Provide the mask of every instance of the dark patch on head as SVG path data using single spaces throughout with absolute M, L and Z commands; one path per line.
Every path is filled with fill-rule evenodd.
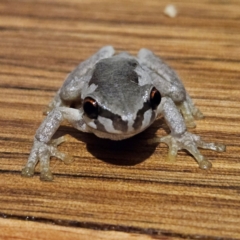
M 89 86 L 92 84 L 98 85 L 100 83 L 98 82 L 102 82 L 109 81 L 107 82 L 116 81 L 126 81 L 124 80 L 135 82 L 133 83 L 138 83 L 138 74 L 133 70 L 137 67 L 138 63 L 135 59 L 113 57 L 111 58 L 104 59 L 98 62 L 95 66 L 91 80 L 89 82 Z
M 144 104 L 142 108 L 137 112 L 137 117 L 136 115 L 135 121 L 133 125 L 134 130 L 135 129 L 139 129 L 142 125 L 142 123 L 144 118 L 144 114 L 147 110 L 151 109 L 151 105 L 150 105 L 149 101 L 145 102 L 144 103 Z M 152 114 L 151 118 L 151 120 L 153 116 Z
M 124 132 L 127 132 L 128 128 L 128 123 L 127 121 L 123 121 L 121 117 L 121 116 L 112 113 L 106 109 L 101 109 L 99 116 L 101 116 L 105 118 L 110 119 L 112 120 L 114 129 Z

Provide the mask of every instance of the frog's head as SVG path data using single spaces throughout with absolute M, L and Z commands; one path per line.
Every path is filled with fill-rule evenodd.
M 83 116 L 85 122 L 92 132 L 101 137 L 104 137 L 112 139 L 121 139 L 130 137 L 146 129 L 156 118 L 156 110 L 161 101 L 161 94 L 152 84 L 151 78 L 143 69 L 135 59 L 131 58 L 125 58 L 116 56 L 116 57 L 105 59 L 97 63 L 93 71 L 91 79 L 82 95 L 83 102 L 84 118 Z

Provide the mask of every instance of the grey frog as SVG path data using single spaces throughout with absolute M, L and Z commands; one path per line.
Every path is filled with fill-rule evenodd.
M 38 129 L 35 136 L 33 146 L 30 155 L 26 164 L 22 171 L 22 176 L 29 177 L 33 176 L 36 164 L 40 161 L 40 167 L 41 171 L 40 178 L 48 181 L 52 180 L 53 176 L 50 170 L 50 157 L 54 156 L 62 160 L 66 163 L 70 162 L 72 158 L 58 151 L 57 146 L 64 141 L 64 137 L 52 140 L 52 137 L 59 127 L 63 120 L 67 120 L 72 126 L 81 131 L 86 132 L 93 133 L 101 138 L 106 138 L 114 140 L 122 140 L 133 136 L 147 129 L 158 117 L 163 116 L 171 131 L 170 135 L 160 138 L 159 137 L 149 140 L 149 142 L 161 142 L 166 143 L 169 147 L 168 159 L 172 161 L 175 160 L 178 150 L 185 149 L 190 152 L 196 160 L 200 168 L 207 169 L 211 168 L 211 163 L 199 152 L 198 147 L 221 152 L 225 150 L 225 146 L 221 144 L 203 142 L 200 137 L 187 131 L 187 128 L 195 127 L 194 118 L 198 119 L 203 117 L 202 113 L 196 108 L 178 76 L 169 66 L 156 56 L 150 50 L 144 49 L 140 50 L 137 57 L 132 56 L 125 52 L 116 55 L 112 46 L 105 46 L 91 57 L 77 66 L 77 68 L 70 73 L 64 83 L 48 106 L 47 116 Z

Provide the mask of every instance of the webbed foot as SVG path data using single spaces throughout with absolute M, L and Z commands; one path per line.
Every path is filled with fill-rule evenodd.
M 201 148 L 213 150 L 218 152 L 222 152 L 226 150 L 226 149 L 225 145 L 216 143 L 209 143 L 202 141 L 200 137 L 194 134 L 188 133 L 190 132 L 185 132 L 184 134 L 178 137 L 176 136 L 168 135 L 164 137 L 160 138 L 156 138 L 149 141 L 149 142 L 153 143 L 154 142 L 162 142 L 168 145 L 169 146 L 169 150 L 167 158 L 167 160 L 172 162 L 176 160 L 177 152 L 182 149 L 184 149 L 188 151 L 195 158 L 201 169 L 210 169 L 212 166 L 211 162 L 210 162 L 202 155 L 198 149 L 198 147 Z
M 41 173 L 40 175 L 40 179 L 44 181 L 51 181 L 53 180 L 53 176 L 50 169 L 50 157 L 53 156 L 57 158 L 62 160 L 65 164 L 70 164 L 73 160 L 73 158 L 65 154 L 58 151 L 57 148 L 58 145 L 65 141 L 65 137 L 60 137 L 60 138 L 52 140 L 47 144 L 39 141 L 35 138 L 34 142 L 28 161 L 26 165 L 22 170 L 22 176 L 25 177 L 32 177 L 34 174 L 35 167 L 39 160 L 40 162 L 40 169 Z

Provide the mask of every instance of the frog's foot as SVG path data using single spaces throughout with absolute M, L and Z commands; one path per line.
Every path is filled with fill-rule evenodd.
M 47 144 L 39 141 L 35 139 L 34 142 L 28 161 L 26 165 L 23 169 L 22 172 L 22 176 L 27 177 L 32 177 L 34 174 L 34 170 L 36 165 L 39 160 L 40 162 L 40 169 L 41 173 L 40 175 L 40 179 L 46 181 L 51 181 L 53 180 L 53 176 L 50 169 L 50 157 L 53 156 L 57 158 L 62 160 L 65 164 L 69 164 L 73 159 L 67 155 L 58 151 L 57 148 L 58 145 L 65 141 L 65 137 L 60 137 L 60 138 L 52 140 Z
M 216 143 L 207 143 L 201 140 L 199 136 L 192 134 L 188 132 L 185 132 L 184 134 L 179 137 L 174 136 L 170 135 L 160 138 L 157 138 L 150 141 L 153 142 L 162 142 L 168 145 L 169 146 L 169 150 L 167 160 L 173 162 L 171 161 L 175 161 L 177 154 L 178 150 L 184 149 L 188 151 L 195 158 L 201 169 L 210 169 L 212 165 L 203 155 L 199 152 L 198 147 L 206 149 L 210 149 L 218 152 L 222 152 L 226 150 L 226 149 L 225 145 Z

